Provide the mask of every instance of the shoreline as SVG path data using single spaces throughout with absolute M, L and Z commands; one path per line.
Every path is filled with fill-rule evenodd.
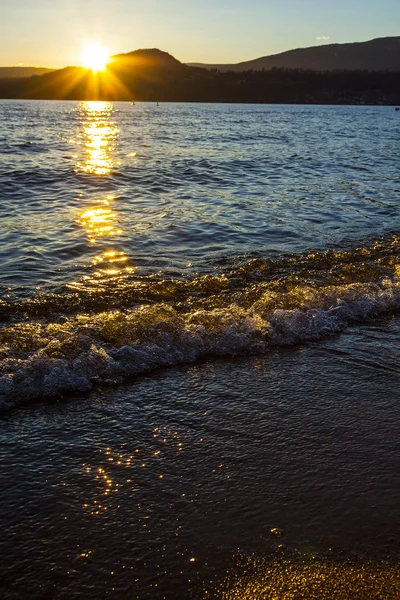
M 298 102 L 258 102 L 220 101 L 212 100 L 208 101 L 202 100 L 197 101 L 193 100 L 135 100 L 135 104 L 166 105 L 182 104 L 185 105 L 210 105 L 241 106 L 245 105 L 250 106 L 300 106 L 309 107 L 313 106 L 324 107 L 353 107 L 357 106 L 362 107 L 374 107 L 397 108 L 400 103 L 368 103 L 364 102 L 346 103 L 337 103 L 315 102 L 306 103 Z M 119 103 L 132 104 L 132 100 L 120 99 L 98 98 L 63 98 L 48 98 L 34 97 L 30 98 L 16 97 L 0 97 L 0 101 L 20 101 L 27 102 L 31 101 L 50 102 L 92 102 Z
M 397 467 L 396 428 L 398 374 L 395 367 L 400 322 L 398 318 L 355 328 L 340 337 L 296 348 L 276 350 L 270 357 L 212 361 L 160 371 L 121 386 L 118 390 L 100 389 L 87 396 L 56 403 L 40 402 L 2 417 L 1 473 L 5 486 L 1 505 L 8 521 L 1 544 L 9 599 L 42 597 L 43 592 L 64 599 L 85 588 L 85 597 L 103 599 L 113 591 L 114 597 L 186 599 L 191 592 L 196 598 L 218 598 L 214 586 L 233 594 L 234 590 L 264 589 L 266 569 L 273 570 L 272 584 L 278 589 L 287 568 L 293 576 L 292 584 L 299 592 L 305 584 L 303 566 L 308 568 L 310 591 L 320 576 L 342 599 L 340 584 L 359 585 L 359 593 L 375 580 L 389 593 L 396 588 L 398 572 L 390 566 L 400 555 L 396 525 L 397 501 L 393 483 Z M 27 547 L 30 551 L 29 566 L 21 568 Z M 14 511 L 26 497 L 24 508 Z

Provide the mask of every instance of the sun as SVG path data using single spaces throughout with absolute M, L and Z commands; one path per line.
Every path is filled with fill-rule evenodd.
M 100 45 L 96 44 L 92 44 L 86 46 L 83 53 L 83 66 L 90 69 L 95 73 L 105 70 L 107 65 L 110 61 L 109 53 L 105 48 Z

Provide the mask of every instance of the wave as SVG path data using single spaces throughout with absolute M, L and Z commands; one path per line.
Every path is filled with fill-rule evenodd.
M 232 265 L 213 275 L 206 275 L 186 281 L 170 280 L 141 282 L 140 296 L 132 298 L 133 282 L 129 283 L 125 300 L 120 298 L 120 308 L 113 307 L 114 296 L 109 297 L 108 310 L 99 310 L 92 296 L 76 293 L 77 305 L 71 308 L 69 296 L 50 294 L 40 319 L 34 319 L 28 314 L 7 322 L 0 331 L 0 404 L 5 408 L 36 398 L 53 396 L 69 392 L 89 391 L 96 384 L 118 384 L 128 377 L 145 373 L 157 368 L 193 362 L 202 357 L 219 356 L 235 356 L 269 352 L 270 347 L 296 344 L 339 333 L 352 324 L 370 320 L 400 310 L 400 265 L 398 261 L 399 237 L 393 236 L 366 247 L 343 251 L 310 252 L 303 255 L 280 256 L 275 259 L 252 259 Z M 31 299 L 20 299 L 19 309 L 30 307 Z
M 123 310 L 145 304 L 166 303 L 177 308 L 180 312 L 198 309 L 227 308 L 232 302 L 243 308 L 248 308 L 267 292 L 279 294 L 279 308 L 296 308 L 296 303 L 293 299 L 301 288 L 317 290 L 329 286 L 341 286 L 345 284 L 379 282 L 385 279 L 396 279 L 400 271 L 400 237 L 395 233 L 359 246 L 345 249 L 314 250 L 298 254 L 279 254 L 269 257 L 221 257 L 213 262 L 199 266 L 200 273 L 189 269 L 180 274 L 176 269 L 168 271 L 165 263 L 162 273 L 151 271 L 150 266 L 143 266 L 137 271 L 133 268 L 130 273 L 112 268 L 112 275 L 106 270 L 103 274 L 97 271 L 91 276 L 86 274 L 79 280 L 71 281 L 64 286 L 45 286 L 40 290 L 20 289 L 16 292 L 8 286 L 0 287 L 0 322 L 31 319 L 56 320 L 60 315 L 68 316 L 84 312 L 92 313 L 112 309 Z

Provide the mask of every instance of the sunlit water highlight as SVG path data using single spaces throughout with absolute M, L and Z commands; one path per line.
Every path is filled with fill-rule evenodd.
M 398 403 L 398 312 L 400 307 L 399 166 L 400 120 L 388 107 L 345 107 L 174 105 L 1 101 L 0 106 L 0 255 L 0 404 L 4 414 L 3 478 L 15 491 L 3 486 L 1 503 L 12 525 L 3 537 L 6 598 L 34 597 L 71 598 L 84 588 L 85 597 L 187 598 L 190 591 L 199 597 L 254 598 L 267 594 L 306 594 L 317 597 L 369 597 L 379 585 L 387 598 L 396 597 L 398 573 L 389 560 L 399 555 L 395 539 L 397 507 L 394 497 Z M 241 579 L 241 566 L 222 588 L 219 584 L 238 549 L 255 567 Z M 295 557 L 274 559 L 281 545 L 299 549 L 302 558 Z M 312 545 L 316 563 L 306 567 Z M 335 547 L 344 551 L 344 561 L 337 560 Z M 265 571 L 275 574 L 266 582 Z

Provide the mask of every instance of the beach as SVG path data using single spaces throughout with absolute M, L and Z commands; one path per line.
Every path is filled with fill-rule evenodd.
M 205 591 L 224 581 L 227 570 L 243 564 L 244 557 L 271 560 L 284 549 L 309 562 L 327 561 L 343 573 L 347 560 L 360 565 L 373 561 L 378 575 L 384 563 L 399 558 L 397 485 L 398 475 L 398 386 L 399 324 L 397 319 L 356 328 L 337 338 L 293 349 L 275 351 L 267 358 L 220 359 L 191 366 L 161 370 L 112 390 L 95 391 L 88 396 L 56 402 L 40 402 L 12 412 L 2 420 L 2 508 L 8 524 L 2 534 L 5 598 L 79 597 L 184 598 L 205 596 Z M 398 570 L 383 576 L 391 599 L 398 595 Z M 346 598 L 346 587 L 339 583 L 336 597 Z

